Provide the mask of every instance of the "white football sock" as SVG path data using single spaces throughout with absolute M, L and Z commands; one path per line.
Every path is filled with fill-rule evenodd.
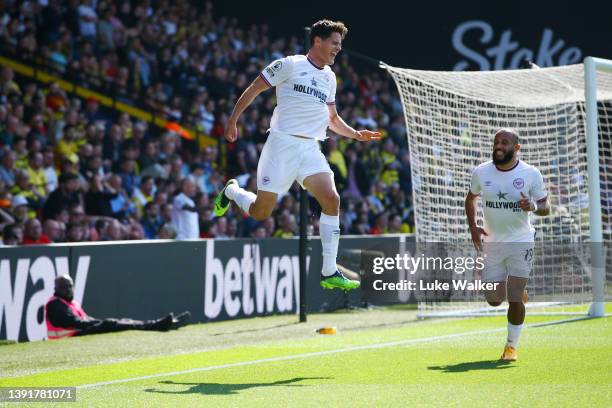
M 514 347 L 516 349 L 518 348 L 519 338 L 520 335 L 523 327 L 523 324 L 519 325 L 514 325 L 508 322 L 508 330 L 507 345 L 510 346 Z
M 231 184 L 226 188 L 225 193 L 226 197 L 236 202 L 236 203 L 242 210 L 248 214 L 250 209 L 251 204 L 255 201 L 257 196 L 255 194 L 244 189 L 235 184 Z
M 331 276 L 337 271 L 336 260 L 338 249 L 340 233 L 339 224 L 339 215 L 333 216 L 321 213 L 319 229 L 322 245 L 323 262 L 322 273 L 323 276 Z

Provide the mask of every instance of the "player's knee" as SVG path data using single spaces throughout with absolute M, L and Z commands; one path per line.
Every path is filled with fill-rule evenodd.
M 496 307 L 502 304 L 506 297 L 504 291 L 500 290 L 501 288 L 498 287 L 498 290 L 490 291 L 485 292 L 485 298 L 487 302 L 490 306 Z
M 323 210 L 326 214 L 335 214 L 339 211 L 340 201 L 340 197 L 337 192 L 332 190 L 325 194 L 322 201 L 321 206 Z
M 332 195 L 331 202 L 335 209 L 339 209 L 340 205 L 340 197 L 339 195 L 335 190 Z

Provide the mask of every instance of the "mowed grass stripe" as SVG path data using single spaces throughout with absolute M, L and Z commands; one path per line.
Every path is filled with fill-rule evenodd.
M 77 388 L 89 388 L 145 380 L 162 377 L 168 377 L 199 372 L 216 370 L 276 362 L 309 358 L 325 356 L 333 354 L 344 353 L 393 347 L 396 346 L 408 346 L 421 343 L 426 343 L 437 342 L 465 337 L 489 334 L 506 331 L 506 327 L 489 329 L 428 337 L 362 345 L 322 351 L 267 358 L 213 366 L 195 368 L 190 370 L 176 371 L 168 373 L 161 373 L 145 376 L 93 383 L 79 386 Z M 589 320 L 589 317 L 578 317 L 576 318 L 561 319 L 543 323 L 537 323 L 525 325 L 525 328 L 531 328 L 542 327 L 585 320 Z
M 503 406 L 557 406 L 590 407 L 608 406 L 612 396 L 612 362 L 608 356 L 612 345 L 612 327 L 610 319 L 593 319 L 569 324 L 560 324 L 528 329 L 523 334 L 519 362 L 504 365 L 497 360 L 504 340 L 504 334 L 494 333 L 485 335 L 456 337 L 442 341 L 420 342 L 403 346 L 371 349 L 360 352 L 327 354 L 299 360 L 274 361 L 258 365 L 243 365 L 224 369 L 192 373 L 78 390 L 79 399 L 87 406 L 101 406 L 111 397 L 115 406 L 278 406 L 282 407 L 293 406 L 475 406 L 480 407 Z
M 172 373 L 195 370 L 209 370 L 232 364 L 249 365 L 258 360 L 285 358 L 302 358 L 306 355 L 319 355 L 323 352 L 341 353 L 361 347 L 368 348 L 389 347 L 403 343 L 436 341 L 431 338 L 466 336 L 471 336 L 486 332 L 493 333 L 506 330 L 502 318 L 453 320 L 442 326 L 434 321 L 429 324 L 392 329 L 347 333 L 342 336 L 327 337 L 293 342 L 283 342 L 258 346 L 249 346 L 199 353 L 138 360 L 118 363 L 85 367 L 21 377 L 7 378 L 0 380 L 0 386 L 46 386 L 83 385 L 150 376 L 166 376 Z M 550 319 L 536 318 L 540 321 L 550 322 Z

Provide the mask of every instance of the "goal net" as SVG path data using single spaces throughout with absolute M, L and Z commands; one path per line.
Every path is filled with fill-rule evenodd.
M 534 264 L 528 287 L 531 300 L 527 306 L 592 303 L 595 286 L 600 294 L 606 277 L 594 276 L 591 242 L 602 241 L 591 237 L 593 225 L 602 229 L 603 241 L 609 243 L 612 239 L 612 72 L 597 72 L 596 105 L 599 155 L 594 158 L 598 160 L 600 196 L 590 194 L 587 149 L 587 107 L 585 103 L 585 69 L 583 64 L 570 66 L 538 69 L 480 72 L 441 72 L 404 69 L 383 65 L 393 78 L 400 92 L 406 121 L 411 163 L 417 239 L 418 243 L 455 242 L 467 249 L 470 238 L 464 207 L 464 201 L 470 185 L 471 172 L 478 165 L 491 158 L 493 136 L 498 129 L 509 127 L 518 130 L 521 144 L 520 159 L 538 168 L 543 175 L 552 208 L 551 215 L 544 217 L 533 217 L 537 233 Z M 434 316 L 476 313 L 504 312 L 499 308 L 488 308 L 481 294 L 474 292 L 472 300 L 462 296 L 460 301 L 422 301 L 419 306 L 421 316 Z M 586 307 L 567 306 L 561 311 L 585 313 Z M 602 215 L 594 217 L 589 208 L 600 202 Z M 559 311 L 558 306 L 547 310 Z M 598 275 L 606 273 L 602 267 Z

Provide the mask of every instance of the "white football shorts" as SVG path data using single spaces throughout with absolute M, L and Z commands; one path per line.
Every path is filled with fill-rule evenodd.
M 508 276 L 512 276 L 525 278 L 529 278 L 533 266 L 534 246 L 534 242 L 519 243 L 506 242 L 502 243 L 484 243 L 484 266 L 482 276 L 484 282 L 505 282 Z
M 281 195 L 288 191 L 296 180 L 303 186 L 304 179 L 312 175 L 320 173 L 333 173 L 325 157 L 321 152 L 318 141 L 314 139 L 308 139 L 272 131 L 268 136 L 260 157 L 257 170 L 257 184 L 258 190 L 271 192 Z

